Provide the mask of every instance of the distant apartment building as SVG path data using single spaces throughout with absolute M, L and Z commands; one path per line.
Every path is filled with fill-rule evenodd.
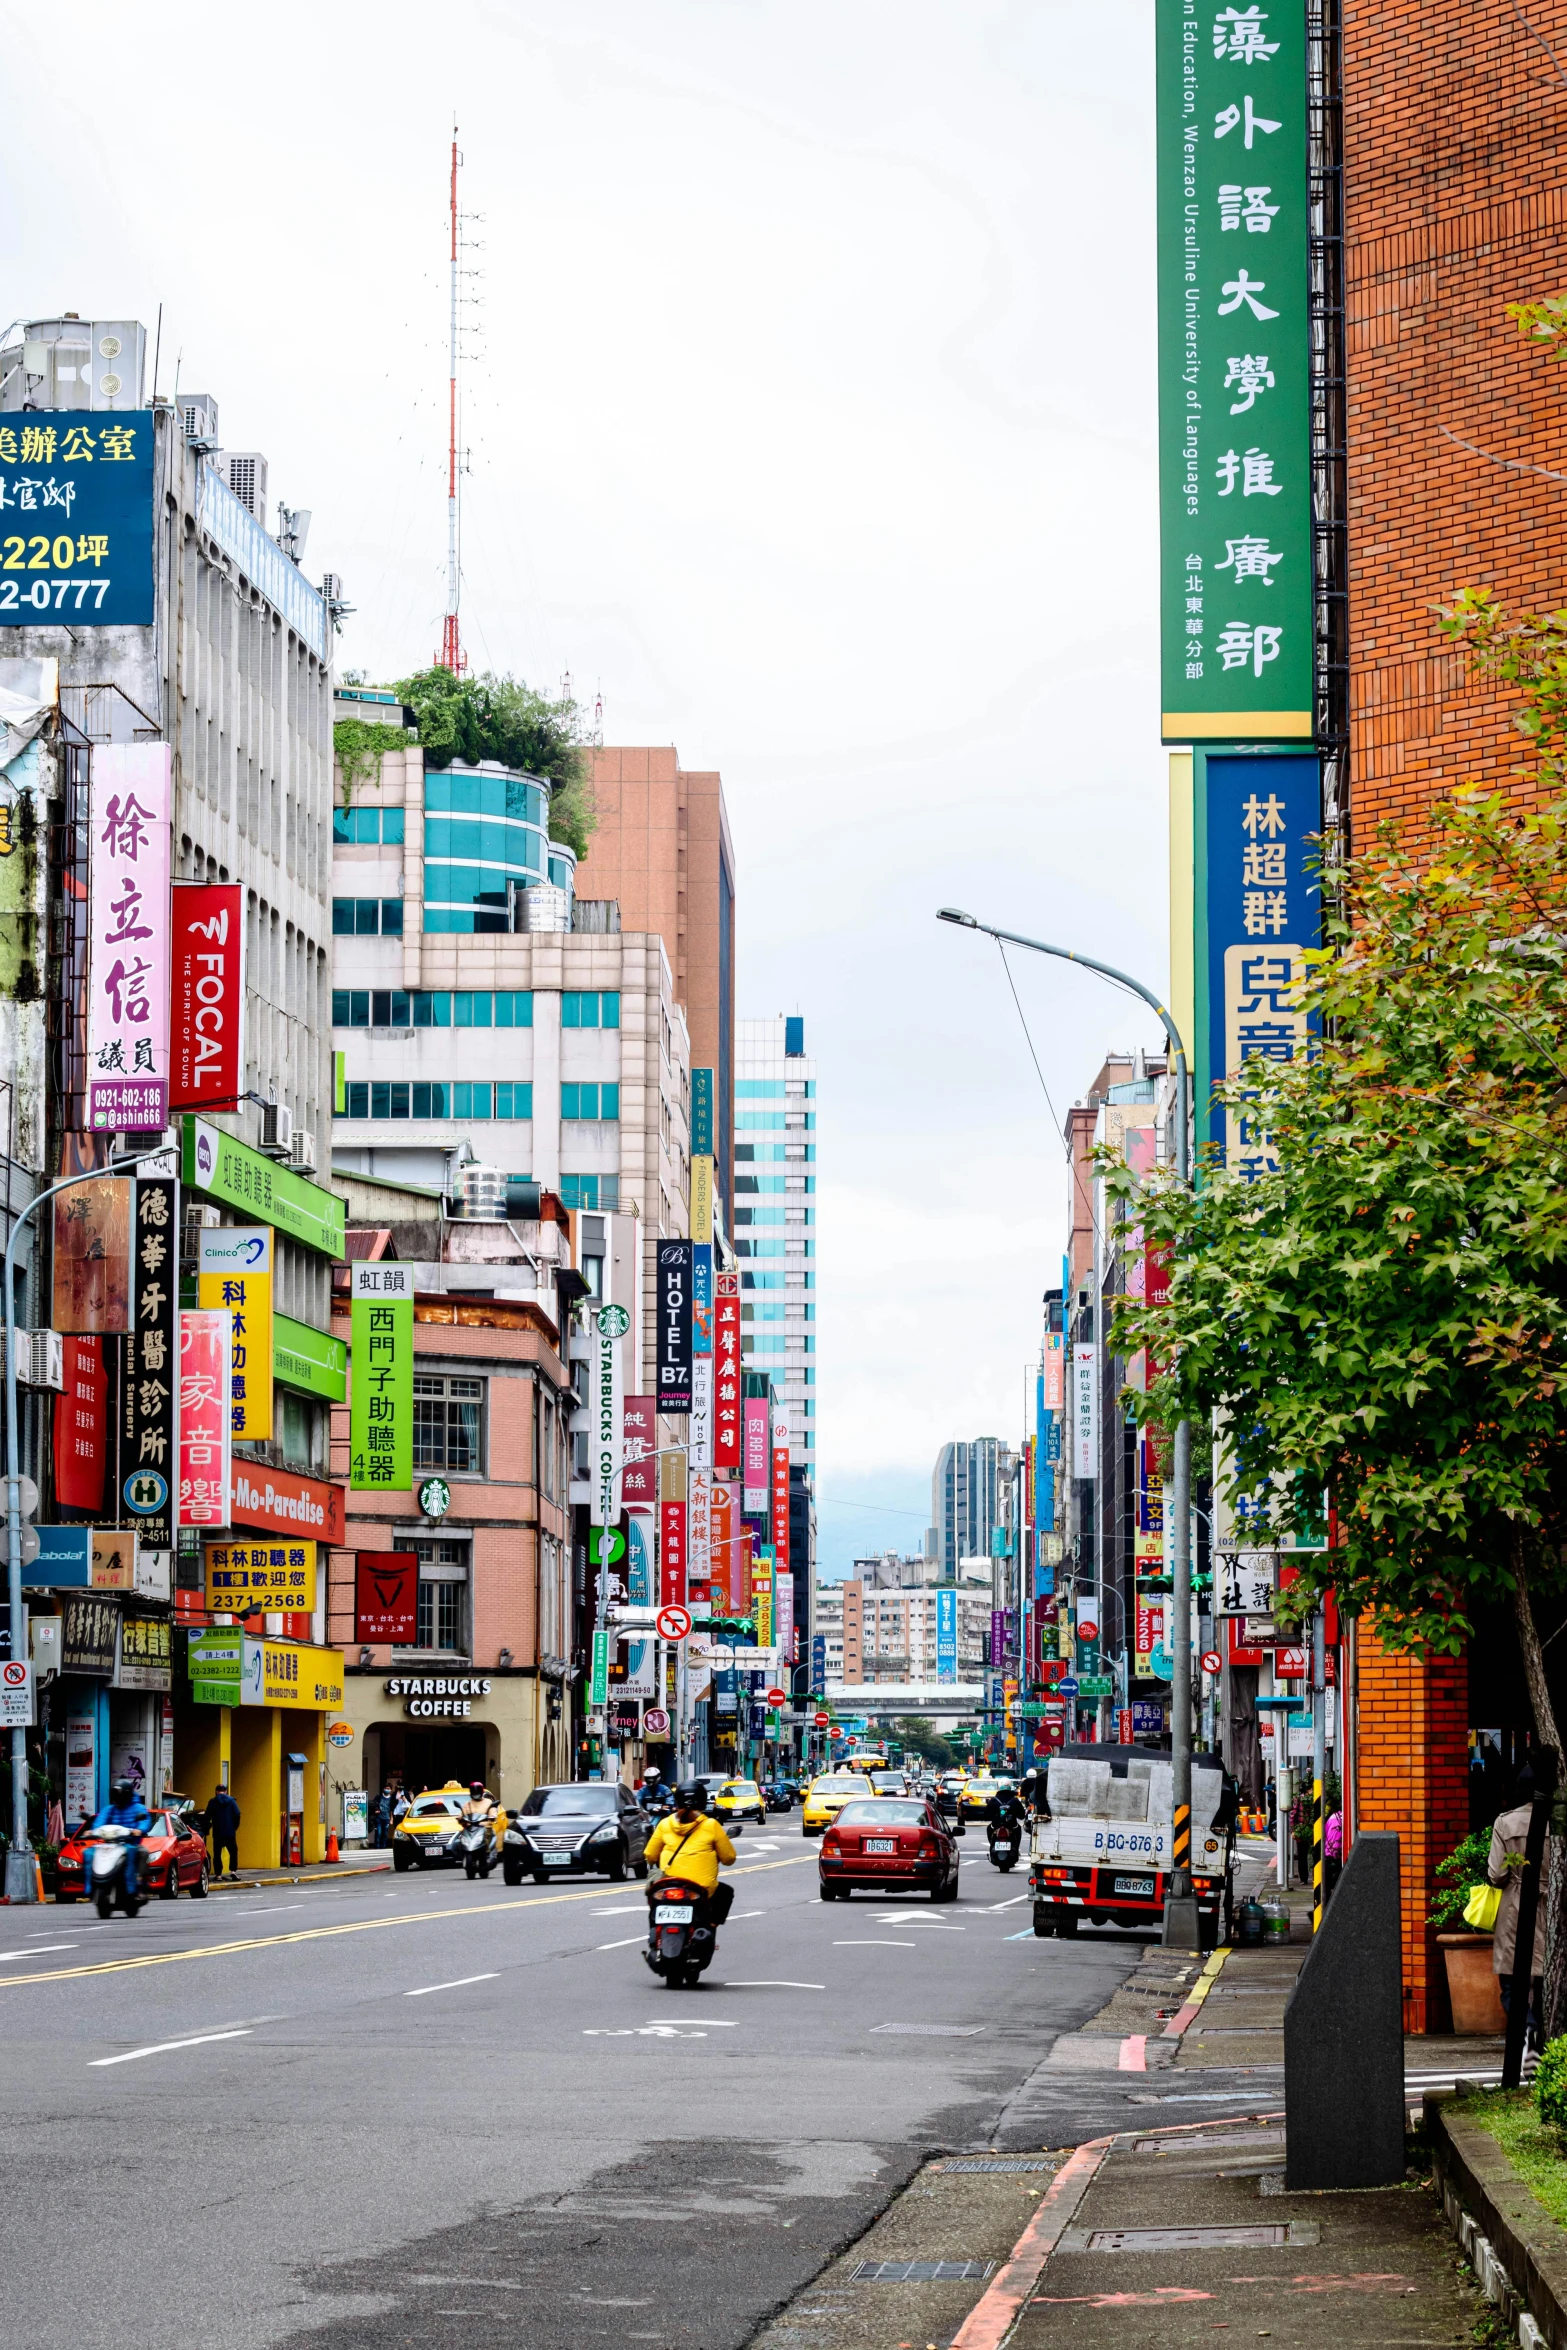
M 898 1585 L 854 1575 L 841 1585 L 843 1620 L 843 1680 L 847 1685 L 929 1683 L 938 1679 L 937 1631 L 940 1583 L 912 1571 L 926 1568 L 926 1560 L 890 1562 L 910 1570 L 907 1581 Z M 987 1560 L 982 1578 L 975 1573 L 958 1582 L 956 1594 L 958 1679 L 970 1682 L 983 1674 L 988 1656 L 991 1609 L 989 1565 Z M 888 1561 L 862 1562 L 880 1572 Z M 955 1579 L 940 1579 L 950 1590 Z

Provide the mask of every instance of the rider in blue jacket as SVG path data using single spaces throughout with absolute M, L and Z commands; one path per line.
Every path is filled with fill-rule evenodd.
M 102 1808 L 92 1823 L 94 1828 L 112 1825 L 128 1828 L 140 1836 L 151 1826 L 152 1816 L 130 1780 L 119 1780 L 111 1786 L 109 1803 Z M 126 1894 L 129 1899 L 137 1898 L 139 1873 L 139 1844 L 133 1843 L 126 1846 Z

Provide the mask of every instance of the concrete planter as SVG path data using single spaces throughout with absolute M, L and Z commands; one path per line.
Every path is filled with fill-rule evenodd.
M 1506 2029 L 1492 1962 L 1492 1941 L 1489 1936 L 1444 1933 L 1436 1936 L 1444 1958 L 1455 2035 L 1464 2036 L 1501 2035 Z

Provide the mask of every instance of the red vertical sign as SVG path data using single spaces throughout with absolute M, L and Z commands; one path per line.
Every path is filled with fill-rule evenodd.
M 63 1341 L 64 1386 L 54 1408 L 54 1459 L 56 1499 L 62 1506 L 98 1513 L 103 1507 L 106 1448 L 106 1379 L 101 1338 L 66 1336 Z
M 661 1606 L 685 1605 L 687 1601 L 686 1550 L 686 1501 L 682 1500 L 664 1500 L 660 1506 L 660 1551 L 659 1596 Z
M 641 1506 L 652 1507 L 657 1503 L 657 1463 L 655 1458 L 656 1436 L 655 1432 L 656 1404 L 654 1398 L 626 1396 L 623 1402 L 624 1459 L 622 1497 L 623 1507 Z
M 171 1003 L 170 1106 L 199 1107 L 234 1101 L 243 1091 L 242 1021 L 244 998 L 244 905 L 241 885 L 183 884 L 173 890 Z
M 787 1571 L 789 1562 L 790 1484 L 790 1449 L 787 1443 L 772 1449 L 772 1537 L 777 1568 L 781 1574 Z
M 727 1480 L 714 1476 L 710 1505 L 712 1605 L 714 1614 L 736 1617 L 744 1613 L 741 1597 L 736 1538 L 738 1514 L 734 1506 L 733 1488 Z
M 733 1273 L 718 1273 L 715 1278 L 713 1465 L 717 1475 L 738 1475 L 741 1467 L 742 1420 L 741 1405 L 741 1346 L 739 1276 Z

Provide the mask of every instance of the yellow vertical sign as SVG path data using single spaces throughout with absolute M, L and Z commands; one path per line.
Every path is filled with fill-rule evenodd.
M 713 1161 L 711 1156 L 692 1156 L 690 1164 L 690 1237 L 697 1245 L 711 1245 L 713 1232 Z
M 227 1312 L 231 1315 L 232 1437 L 250 1439 L 270 1438 L 273 1433 L 273 1234 L 270 1228 L 222 1226 L 203 1229 L 199 1239 L 198 1306 Z

